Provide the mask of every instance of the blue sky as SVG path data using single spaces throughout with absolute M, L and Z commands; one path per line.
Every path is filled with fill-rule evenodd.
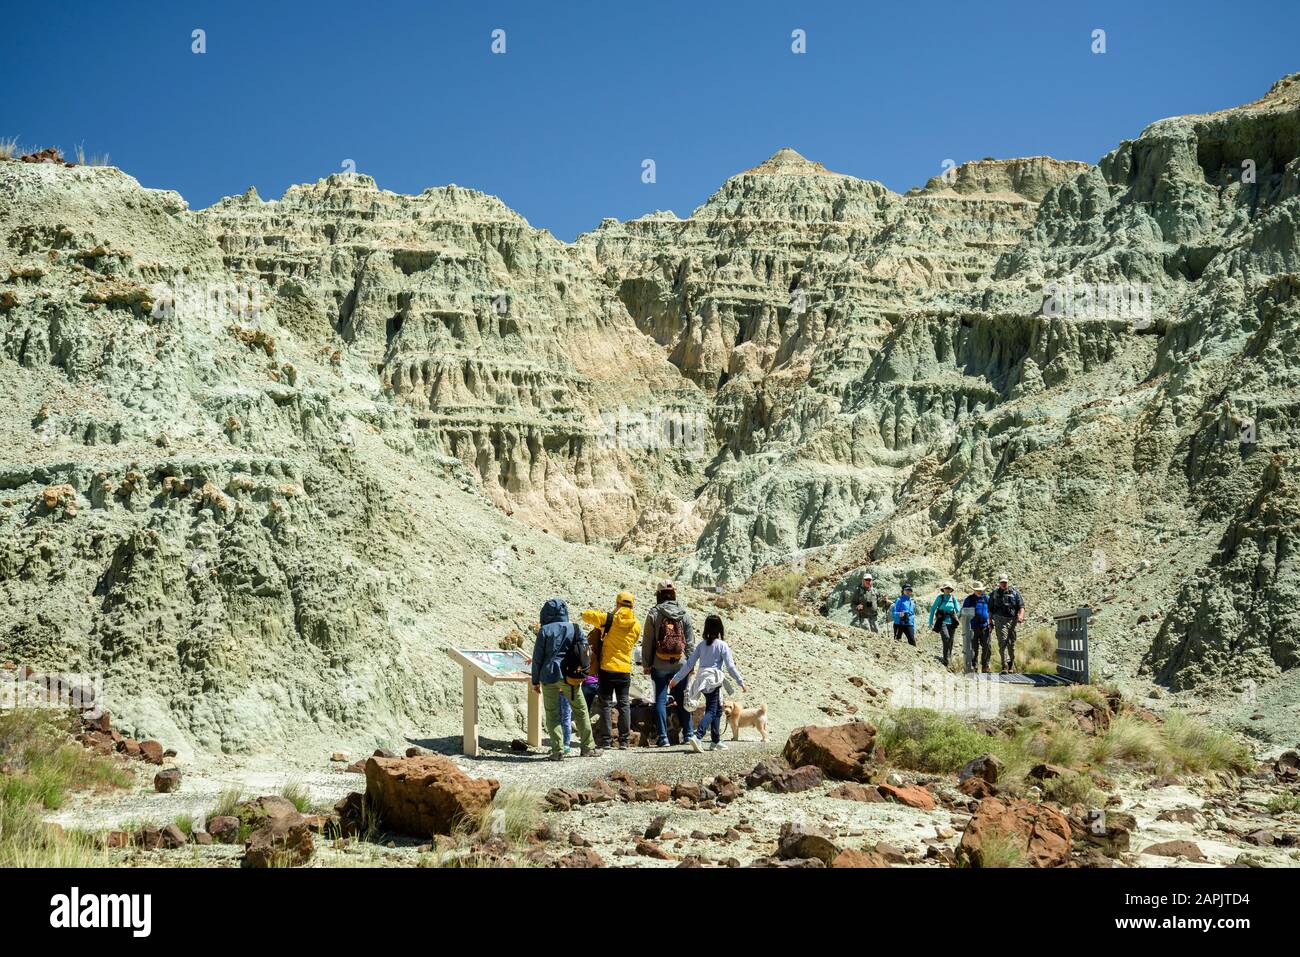
M 1042 154 L 1091 162 L 1156 118 L 1214 110 L 1256 99 L 1281 75 L 1300 70 L 1300 3 L 1291 0 L 1233 5 L 1188 0 L 1179 3 L 805 2 L 710 0 L 650 2 L 382 2 L 246 3 L 241 0 L 93 3 L 6 4 L 0 41 L 0 137 L 17 135 L 24 144 L 104 153 L 147 186 L 178 189 L 196 209 L 253 184 L 265 198 L 338 170 L 348 158 L 385 188 L 407 193 L 451 182 L 496 194 L 530 221 L 568 240 L 610 215 L 624 220 L 658 208 L 688 214 L 726 179 L 787 145 L 839 172 L 878 180 L 900 192 L 941 172 L 943 161 Z M 191 53 L 191 32 L 206 30 L 207 53 Z M 1091 52 L 1093 29 L 1106 30 L 1106 53 Z M 794 29 L 806 30 L 806 54 L 791 52 Z M 494 29 L 505 29 L 506 53 L 490 52 Z M 656 183 L 642 183 L 642 160 L 656 161 Z

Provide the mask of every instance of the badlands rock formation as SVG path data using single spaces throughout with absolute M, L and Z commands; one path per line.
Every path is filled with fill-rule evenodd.
M 625 584 L 647 599 L 651 571 L 724 586 L 791 568 L 815 572 L 802 600 L 839 621 L 852 575 L 869 563 L 890 587 L 1012 573 L 1039 619 L 1086 602 L 1098 607 L 1094 670 L 1117 679 L 1137 672 L 1209 694 L 1249 681 L 1263 701 L 1290 702 L 1300 650 L 1296 417 L 1300 396 L 1300 77 L 1287 77 L 1253 105 L 1157 122 L 1092 165 L 1041 158 L 972 161 L 905 194 L 831 171 L 787 149 L 732 179 L 685 220 L 669 212 L 604 224 L 566 246 L 485 194 L 454 186 L 397 196 L 363 176 L 333 176 L 265 202 L 252 191 L 191 213 L 177 194 L 145 189 L 116 169 L 0 161 L 0 658 L 105 673 L 126 718 L 153 735 L 231 751 L 306 730 L 452 726 L 460 695 L 447 644 L 491 644 L 512 625 L 525 630 L 550 592 L 599 605 Z M 522 724 L 519 696 L 487 694 L 486 715 L 507 727 Z M 789 642 L 786 624 L 751 614 L 755 633 Z

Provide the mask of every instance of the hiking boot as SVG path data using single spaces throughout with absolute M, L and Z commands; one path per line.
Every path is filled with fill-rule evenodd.
M 702 749 L 700 739 L 692 734 L 689 738 L 689 745 L 694 753 L 701 753 Z
M 594 748 L 583 748 L 580 753 L 582 757 L 587 757 L 592 758 L 601 756 L 603 752 L 600 748 L 592 747 Z
M 626 741 L 621 741 L 618 745 L 618 750 L 629 750 L 629 745 Z
M 727 745 L 720 741 L 715 742 L 711 743 L 709 751 L 717 751 L 728 750 Z

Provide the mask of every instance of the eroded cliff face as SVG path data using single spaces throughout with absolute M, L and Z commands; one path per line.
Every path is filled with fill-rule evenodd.
M 635 444 L 610 441 L 601 413 L 621 409 L 632 419 L 658 409 L 685 416 L 698 415 L 703 400 L 634 325 L 618 300 L 580 268 L 550 234 L 533 228 L 496 198 L 452 185 L 407 197 L 381 190 L 365 175 L 335 175 L 313 185 L 292 188 L 278 201 L 264 202 L 252 193 L 222 201 L 195 217 L 221 246 L 226 266 L 235 274 L 255 276 L 273 290 L 278 310 L 309 339 L 334 343 L 349 366 L 411 409 L 433 448 L 458 459 L 478 475 L 491 499 L 509 513 L 578 541 L 617 538 L 633 523 L 648 483 L 676 485 L 678 470 L 690 473 L 694 459 L 673 449 L 652 457 Z
M 1208 690 L 1295 674 L 1300 648 L 1296 434 L 1300 397 L 1300 80 L 1289 78 L 1256 103 L 1215 114 L 1161 120 L 1093 165 L 1038 158 L 971 162 L 906 194 L 830 171 L 788 149 L 732 179 L 685 220 L 666 212 L 601 226 L 567 247 L 488 196 L 452 185 L 402 197 L 361 176 L 333 176 L 266 202 L 251 192 L 192 214 L 176 194 L 145 189 L 119 170 L 0 162 L 0 598 L 0 657 L 105 673 L 138 728 L 233 751 L 293 733 L 454 722 L 459 692 L 446 645 L 482 642 L 485 628 L 527 627 L 540 600 L 555 592 L 600 606 L 622 586 L 651 587 L 642 559 L 697 584 L 735 584 L 766 568 L 816 567 L 804 598 L 836 617 L 850 576 L 869 563 L 888 587 L 1011 573 L 1039 617 L 1086 602 L 1096 606 L 1094 658 L 1102 678 L 1144 671 L 1170 685 Z M 513 696 L 488 693 L 484 708 L 504 723 L 523 721 Z

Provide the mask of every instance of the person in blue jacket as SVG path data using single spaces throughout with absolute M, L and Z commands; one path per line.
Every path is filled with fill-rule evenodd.
M 972 593 L 966 597 L 963 603 L 963 609 L 972 609 L 971 625 L 972 635 L 972 658 L 982 658 L 981 672 L 989 673 L 991 656 L 990 625 L 990 607 L 988 597 L 981 582 L 975 581 L 972 585 Z
M 570 621 L 566 602 L 560 598 L 552 598 L 545 602 L 540 612 L 540 625 L 536 635 L 531 664 L 531 681 L 534 690 L 542 695 L 550 745 L 550 760 L 559 761 L 564 755 L 564 749 L 560 701 L 564 700 L 568 705 L 577 727 L 583 757 L 598 757 L 603 752 L 596 747 L 585 698 L 579 690 L 586 676 L 566 676 L 562 665 L 571 644 L 587 642 L 579 625 Z
M 960 609 L 953 594 L 954 584 L 945 582 L 942 586 L 939 594 L 931 604 L 929 614 L 930 629 L 940 634 L 942 645 L 942 660 L 945 666 L 948 666 L 953 646 L 955 632 L 959 622 Z
M 892 612 L 895 641 L 905 636 L 912 646 L 916 646 L 915 627 L 916 606 L 912 596 L 912 586 L 908 584 L 903 584 L 902 593 L 892 606 Z

